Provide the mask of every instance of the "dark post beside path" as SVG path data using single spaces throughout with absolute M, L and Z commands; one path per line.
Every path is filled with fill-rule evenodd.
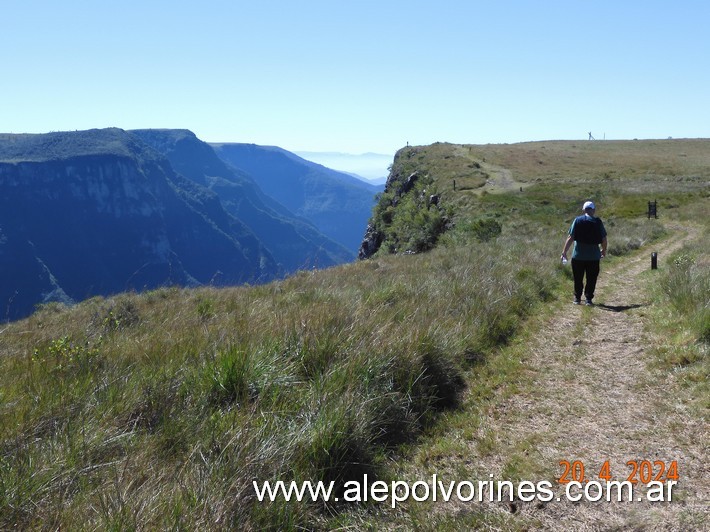
M 654 202 L 648 201 L 648 219 L 650 220 L 652 216 L 654 219 L 658 219 L 657 210 L 657 200 L 652 201 Z M 657 252 L 653 252 L 651 255 L 651 269 L 656 271 L 657 267 Z

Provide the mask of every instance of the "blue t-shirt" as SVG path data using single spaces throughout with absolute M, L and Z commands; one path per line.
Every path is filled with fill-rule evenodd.
M 580 260 L 597 261 L 601 259 L 601 251 L 598 243 L 589 243 L 580 241 L 576 238 L 575 231 L 578 222 L 585 222 L 592 221 L 597 224 L 601 235 L 601 239 L 606 238 L 607 234 L 601 219 L 590 216 L 586 213 L 574 219 L 568 233 L 575 239 L 573 254 L 571 259 Z

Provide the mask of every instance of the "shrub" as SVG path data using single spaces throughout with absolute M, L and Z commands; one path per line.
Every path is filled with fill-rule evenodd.
M 82 371 L 87 372 L 94 368 L 99 359 L 100 352 L 97 343 L 92 344 L 89 340 L 79 341 L 75 341 L 72 337 L 64 335 L 60 338 L 50 341 L 48 345 L 34 350 L 32 360 L 42 366 L 45 371 L 55 372 L 65 372 L 71 370 Z
M 137 325 L 140 321 L 140 317 L 137 305 L 132 297 L 128 296 L 123 296 L 109 302 L 106 307 L 102 301 L 97 301 L 99 308 L 95 313 L 93 319 L 93 323 L 104 333 L 123 330 Z
M 478 219 L 457 224 L 456 229 L 464 234 L 470 239 L 476 240 L 480 242 L 486 242 L 499 236 L 502 231 L 502 226 L 497 220 L 489 218 L 484 219 Z

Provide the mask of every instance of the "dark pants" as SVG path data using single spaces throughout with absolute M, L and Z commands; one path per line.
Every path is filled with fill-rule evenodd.
M 581 298 L 583 290 L 586 299 L 593 300 L 597 280 L 600 270 L 600 261 L 589 261 L 572 259 L 571 263 L 574 281 L 574 294 L 576 298 Z M 586 273 L 586 287 L 584 284 L 584 277 Z

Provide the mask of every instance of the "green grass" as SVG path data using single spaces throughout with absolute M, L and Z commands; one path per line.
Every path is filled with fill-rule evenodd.
M 447 144 L 417 149 L 411 163 L 432 176 L 425 188 L 442 194 L 442 216 L 451 216 L 454 226 L 436 237 L 436 246 L 428 252 L 402 256 L 381 255 L 371 260 L 321 271 L 299 273 L 283 281 L 255 287 L 186 290 L 171 288 L 90 300 L 73 307 L 46 305 L 30 318 L 0 327 L 0 528 L 134 529 L 138 528 L 225 529 L 371 527 L 402 522 L 425 529 L 496 524 L 493 516 L 431 517 L 430 508 L 407 506 L 408 516 L 372 505 L 352 506 L 256 501 L 251 482 L 255 480 L 331 480 L 340 485 L 353 478 L 390 479 L 399 469 L 392 463 L 426 455 L 431 463 L 464 447 L 447 437 L 428 447 L 437 434 L 459 434 L 462 439 L 473 437 L 476 420 L 471 418 L 472 405 L 484 406 L 499 387 L 516 394 L 516 386 L 524 386 L 523 346 L 502 352 L 498 348 L 524 338 L 526 320 L 569 287 L 568 271 L 556 264 L 568 226 L 586 195 L 599 196 L 614 255 L 620 255 L 662 235 L 663 229 L 637 212 L 645 193 L 657 192 L 662 216 L 667 212 L 660 198 L 671 198 L 678 212 L 701 195 L 696 180 L 685 181 L 681 192 L 659 177 L 634 174 L 633 191 L 621 177 L 599 184 L 571 173 L 550 184 L 515 168 L 517 179 L 528 183 L 523 192 L 480 194 L 473 190 L 484 168 L 470 162 L 478 148 L 472 147 L 460 161 Z M 402 240 L 415 241 L 430 221 L 413 198 L 398 228 Z M 506 466 L 510 477 L 525 476 L 531 466 L 521 448 Z M 682 283 L 707 267 L 699 253 L 669 286 Z M 696 312 L 698 298 L 683 296 L 676 307 Z M 470 183 L 470 190 L 452 189 L 452 177 Z M 692 340 L 696 342 L 707 318 L 700 318 Z M 480 446 L 494 452 L 494 437 Z M 487 164 L 503 164 L 487 153 Z
M 707 420 L 710 413 L 710 387 L 707 379 L 710 374 L 710 248 L 706 236 L 710 228 L 707 220 L 705 203 L 697 202 L 686 207 L 680 221 L 685 224 L 694 224 L 698 233 L 697 238 L 663 260 L 659 261 L 659 269 L 649 274 L 648 279 L 655 297 L 661 303 L 652 315 L 655 345 L 656 364 L 664 371 L 672 372 L 681 384 L 686 395 L 685 400 L 699 416 Z
M 0 336 L 3 380 L 0 415 L 3 469 L 0 478 L 0 524 L 34 527 L 43 522 L 113 528 L 140 526 L 201 528 L 215 522 L 292 527 L 327 519 L 328 512 L 316 505 L 255 504 L 250 479 L 343 481 L 384 475 L 386 456 L 403 443 L 413 442 L 442 412 L 459 406 L 467 368 L 484 360 L 490 350 L 510 340 L 527 312 L 547 296 L 557 277 L 543 248 L 527 249 L 525 242 L 492 242 L 442 248 L 423 255 L 384 258 L 319 272 L 299 274 L 282 282 L 251 288 L 182 290 L 168 289 L 107 299 L 96 298 L 72 308 L 46 307 L 25 321 L 9 325 Z

